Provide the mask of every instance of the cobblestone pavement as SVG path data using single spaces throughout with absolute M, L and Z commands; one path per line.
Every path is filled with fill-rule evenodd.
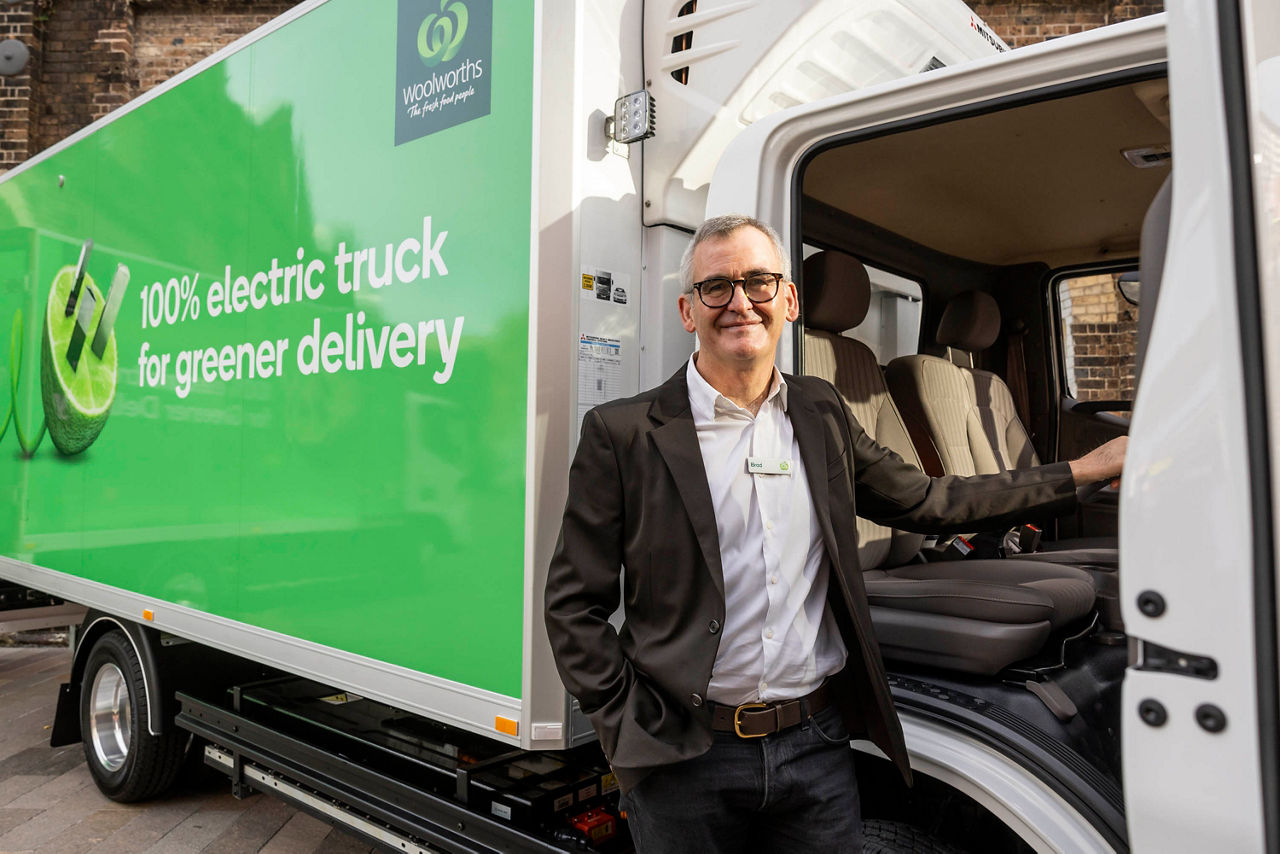
M 48 741 L 59 684 L 67 679 L 71 655 L 66 648 L 0 647 L 0 853 L 33 852 L 56 854 L 136 854 L 186 854 L 190 852 L 297 854 L 308 852 L 370 852 L 369 844 L 262 794 L 239 800 L 232 797 L 225 777 L 194 774 L 166 798 L 143 804 L 118 804 L 104 797 L 94 785 L 86 768 L 80 744 L 50 749 Z

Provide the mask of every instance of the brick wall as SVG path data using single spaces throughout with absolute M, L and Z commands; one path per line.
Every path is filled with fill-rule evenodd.
M 1134 397 L 1134 376 L 1136 341 L 1136 321 L 1116 321 L 1097 323 L 1073 323 L 1070 328 L 1075 347 L 1075 362 L 1073 368 L 1076 381 L 1077 399 L 1087 401 L 1132 401 Z
M 136 78 L 140 92 L 149 89 L 220 49 L 241 36 L 266 23 L 296 5 L 292 0 L 242 0 L 217 2 L 188 0 L 153 0 L 136 5 Z
M 31 50 L 31 59 L 23 74 L 0 79 L 0 171 L 11 168 L 296 5 L 292 0 L 23 0 L 0 7 L 0 38 L 17 37 Z
M 1076 0 L 1072 2 L 980 2 L 976 0 L 966 0 L 969 6 L 1011 47 L 1019 47 L 1109 24 L 1157 13 L 1163 10 L 1163 0 Z
M 137 91 L 131 80 L 133 16 L 131 4 L 126 0 L 97 0 L 93 2 L 69 2 L 65 0 L 33 0 L 32 6 L 34 35 L 38 42 L 41 55 L 40 67 L 31 82 L 32 119 L 28 155 L 36 153 L 127 102 Z

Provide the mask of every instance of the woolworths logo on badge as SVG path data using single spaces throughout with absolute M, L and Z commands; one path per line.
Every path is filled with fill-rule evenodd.
M 395 144 L 399 145 L 489 114 L 490 108 L 492 42 L 492 0 L 398 0 L 397 41 L 397 75 Z

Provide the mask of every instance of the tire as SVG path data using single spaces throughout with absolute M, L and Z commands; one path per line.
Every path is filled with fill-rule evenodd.
M 964 850 L 939 840 L 922 829 L 905 823 L 875 819 L 864 821 L 863 828 L 863 854 L 964 854 Z
M 124 804 L 154 797 L 170 788 L 180 771 L 188 738 L 171 725 L 167 726 L 163 735 L 157 736 L 148 733 L 148 697 L 142 666 L 134 646 L 122 630 L 111 630 L 96 640 L 86 661 L 80 692 L 80 715 L 82 740 L 88 767 L 99 789 L 110 799 Z

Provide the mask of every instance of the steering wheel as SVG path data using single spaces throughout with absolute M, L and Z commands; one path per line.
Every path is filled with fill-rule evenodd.
M 1077 501 L 1081 504 L 1094 503 L 1118 494 L 1119 489 L 1110 485 L 1112 480 L 1108 479 L 1076 488 Z

